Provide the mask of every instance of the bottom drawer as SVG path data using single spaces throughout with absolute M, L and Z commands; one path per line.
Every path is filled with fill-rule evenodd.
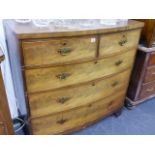
M 155 95 L 155 81 L 147 84 L 143 84 L 142 87 L 139 98 L 140 99 L 151 96 L 151 95 Z
M 31 119 L 31 123 L 32 133 L 35 134 L 57 134 L 66 133 L 69 131 L 73 131 L 80 128 L 85 127 L 86 125 L 91 123 L 98 119 L 111 113 L 115 110 L 123 105 L 124 93 L 125 93 L 123 89 L 116 94 L 112 94 L 114 95 L 105 98 L 94 103 L 90 103 L 80 108 L 75 109 L 61 113 L 44 117 L 33 119 Z

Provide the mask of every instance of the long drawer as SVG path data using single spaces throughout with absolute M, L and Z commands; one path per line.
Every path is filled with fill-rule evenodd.
M 99 60 L 97 63 L 93 62 L 84 63 L 80 64 L 67 65 L 63 66 L 52 67 L 33 69 L 29 69 L 25 70 L 26 80 L 27 87 L 28 93 L 50 90 L 62 87 L 69 86 L 76 84 L 87 82 L 89 78 L 89 81 L 100 78 L 108 76 L 122 71 L 132 66 L 135 54 L 135 50 L 131 50 L 120 55 L 114 56 L 112 57 Z
M 51 91 L 43 93 L 32 94 L 28 95 L 30 107 L 31 117 L 33 118 L 42 116 L 46 115 L 63 111 L 77 107 L 82 106 L 89 103 L 94 102 L 120 90 L 121 89 L 126 89 L 128 80 L 129 79 L 130 69 L 111 77 L 104 80 L 100 80 L 92 82 L 82 85 L 74 87 L 67 88 L 54 91 Z
M 57 64 L 66 63 L 72 61 L 81 61 L 82 59 L 86 59 L 95 58 L 97 44 L 96 46 L 96 36 L 89 36 L 87 37 L 65 38 L 52 39 L 31 41 L 23 41 L 22 44 L 23 53 L 24 61 L 25 66 L 38 65 L 53 64 Z
M 33 130 L 33 134 L 60 134 L 69 130 L 71 131 L 75 129 L 80 128 L 98 119 L 111 113 L 122 106 L 123 104 L 124 94 L 124 90 L 122 91 L 120 91 L 104 99 L 91 104 L 89 104 L 81 108 L 79 108 L 69 111 L 63 112 L 58 114 L 52 115 L 45 117 L 35 119 L 31 119 L 31 123 Z
M 134 30 L 130 31 L 125 31 L 120 33 L 119 31 L 119 33 L 115 33 L 107 35 L 101 35 L 100 40 L 100 42 L 99 53 L 101 57 L 107 56 L 118 53 L 126 51 L 132 48 L 135 48 L 137 46 L 139 39 L 140 30 Z

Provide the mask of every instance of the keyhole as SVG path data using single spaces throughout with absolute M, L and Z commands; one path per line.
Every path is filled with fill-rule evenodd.
M 92 82 L 92 86 L 95 86 L 95 82 Z
M 68 43 L 64 42 L 63 45 L 64 46 Z

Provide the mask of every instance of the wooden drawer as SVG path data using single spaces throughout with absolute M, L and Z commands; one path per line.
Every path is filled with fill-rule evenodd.
M 149 60 L 148 65 L 155 65 L 155 52 L 152 52 L 150 55 L 150 56 Z
M 59 112 L 77 107 L 82 106 L 89 103 L 94 102 L 105 97 L 122 89 L 126 89 L 128 80 L 129 78 L 130 70 L 126 70 L 128 71 L 123 72 L 111 77 L 104 80 L 100 80 L 89 83 L 75 87 L 73 87 L 43 93 L 31 94 L 28 96 L 29 100 L 31 115 L 33 118 L 42 116 L 54 113 Z
M 107 76 L 117 73 L 132 66 L 133 60 L 135 54 L 135 50 L 131 50 L 131 51 L 123 53 L 123 54 L 100 60 L 97 63 L 91 62 L 79 64 L 69 65 L 54 67 L 43 68 L 35 69 L 29 69 L 25 70 L 27 89 L 29 93 L 42 91 L 46 90 L 50 90 L 62 87 L 69 86 L 75 84 L 83 83 L 89 81 Z
M 90 36 L 88 37 L 66 38 L 50 39 L 46 40 L 32 41 L 23 41 L 22 44 L 24 60 L 24 63 L 26 66 L 35 65 L 54 64 L 69 63 L 67 62 L 78 61 L 76 60 L 80 61 L 84 59 L 88 59 L 93 58 L 95 57 L 96 49 L 96 37 L 94 36 Z
M 132 48 L 138 47 L 137 46 L 137 44 L 139 40 L 140 30 L 135 30 L 131 31 L 126 31 L 119 33 L 114 33 L 106 35 L 101 35 L 100 42 L 99 53 L 101 57 L 105 57 L 110 55 L 117 54 L 117 53 L 126 51 Z
M 94 103 L 89 104 L 83 107 L 68 111 L 53 115 L 50 115 L 46 117 L 37 118 L 35 119 L 31 119 L 31 123 L 33 131 L 33 134 L 60 134 L 64 132 L 67 132 L 67 130 L 71 131 L 77 129 L 95 121 L 98 119 L 111 113 L 122 106 L 123 106 L 124 92 L 124 90 L 118 92 L 113 95 L 102 100 L 100 100 Z
M 147 84 L 143 84 L 142 87 L 140 94 L 140 98 L 139 96 L 140 99 L 143 98 L 150 96 L 155 94 L 155 81 Z
M 144 82 L 146 82 L 144 83 L 150 82 L 155 80 L 155 67 L 151 67 L 147 68 L 147 69 Z

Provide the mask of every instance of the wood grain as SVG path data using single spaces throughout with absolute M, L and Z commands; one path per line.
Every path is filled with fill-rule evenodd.
M 154 95 L 155 91 L 155 81 L 145 84 L 142 85 L 142 88 L 138 99 L 140 99 L 151 96 L 152 95 Z
M 105 79 L 92 82 L 82 85 L 75 87 L 68 88 L 64 89 L 60 89 L 55 91 L 51 91 L 43 93 L 28 95 L 31 112 L 31 117 L 33 118 L 48 115 L 54 113 L 60 112 L 77 107 L 84 106 L 84 105 L 89 103 L 90 102 L 94 102 L 118 91 L 121 89 L 126 89 L 127 87 L 127 82 L 129 78 L 129 75 L 131 70 L 126 70 L 126 71 Z M 63 97 L 67 99 L 62 104 L 59 99 Z M 116 84 L 116 85 L 113 84 L 117 83 Z
M 65 63 L 72 61 L 82 61 L 82 59 L 93 59 L 95 58 L 96 50 L 96 45 L 97 47 L 96 40 L 96 36 L 90 36 L 88 37 L 75 37 L 67 38 L 49 39 L 45 40 L 27 41 L 23 41 L 22 44 L 23 51 L 24 61 L 25 66 L 39 65 Z M 63 53 L 60 53 L 59 50 L 62 50 L 65 49 L 69 51 L 64 56 Z
M 120 55 L 114 56 L 110 58 L 101 59 L 96 63 L 92 62 L 79 64 L 60 66 L 62 67 L 52 67 L 36 69 L 31 69 L 25 70 L 27 87 L 28 93 L 38 92 L 41 91 L 45 91 L 72 85 L 82 83 L 93 80 L 97 78 L 100 78 L 105 77 L 112 74 L 117 73 L 132 66 L 134 55 L 135 57 L 135 50 L 131 50 Z M 56 76 L 64 73 L 67 74 L 65 80 L 61 80 Z M 121 61 L 122 63 L 120 64 L 116 64 Z
M 33 134 L 58 134 L 70 129 L 80 126 L 84 125 L 89 122 L 92 122 L 97 119 L 97 118 L 102 117 L 108 114 L 115 109 L 122 106 L 123 104 L 124 95 L 124 91 L 119 91 L 119 92 L 112 95 L 111 96 L 104 99 L 100 100 L 96 102 L 77 109 L 65 112 L 60 113 L 62 114 L 57 114 L 46 117 L 43 117 L 39 119 L 31 119 L 31 123 L 33 130 Z
M 12 122 L 9 109 L 7 99 L 4 85 L 2 77 L 1 66 L 1 61 L 0 63 L 0 135 L 3 134 L 3 135 L 14 134 Z
M 127 51 L 128 50 L 134 48 L 136 48 L 139 40 L 140 30 L 135 30 L 131 31 L 126 31 L 119 33 L 114 33 L 107 35 L 101 35 L 100 44 L 100 53 L 99 53 L 101 57 L 102 57 L 118 53 Z M 121 45 L 121 41 L 127 41 L 122 44 Z
M 7 133 L 5 125 L 4 126 L 3 122 L 0 122 L 0 135 L 6 135 Z
M 155 80 L 155 67 L 154 66 L 150 66 L 152 67 L 148 67 L 146 70 L 146 73 L 144 79 L 145 77 L 144 82 L 145 83 L 150 82 Z
M 144 22 L 145 23 L 144 27 L 142 31 L 141 39 L 144 44 L 145 42 L 145 46 L 148 47 L 152 47 L 153 42 L 155 42 L 155 19 L 135 19 L 138 21 Z
M 155 52 L 152 52 L 150 55 L 149 62 L 148 60 L 148 65 L 151 65 L 149 66 L 154 65 L 155 65 Z

